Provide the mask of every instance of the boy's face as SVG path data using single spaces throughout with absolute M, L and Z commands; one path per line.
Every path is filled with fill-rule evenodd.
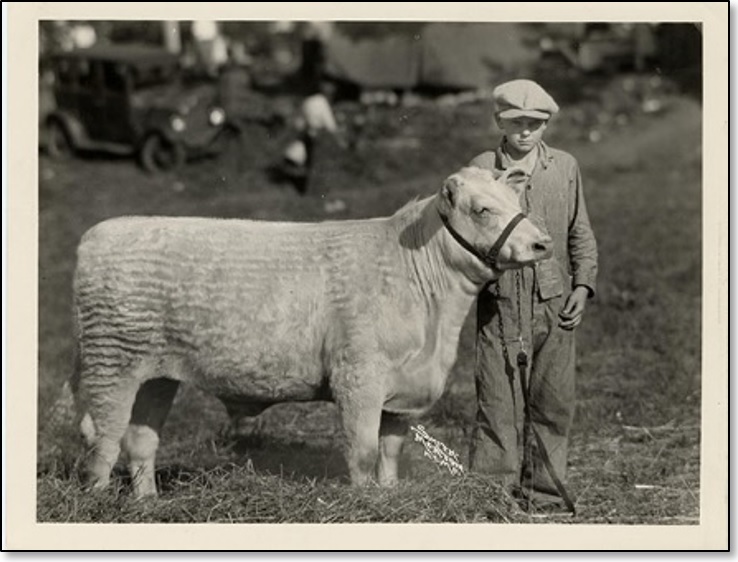
M 521 156 L 529 153 L 541 140 L 544 132 L 547 126 L 547 121 L 545 120 L 522 116 L 508 119 L 496 117 L 496 120 L 498 125 L 504 132 L 510 147 Z

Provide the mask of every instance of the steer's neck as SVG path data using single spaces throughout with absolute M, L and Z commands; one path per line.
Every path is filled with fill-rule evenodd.
M 403 268 L 402 277 L 407 280 L 406 288 L 415 300 L 418 310 L 422 310 L 433 327 L 425 344 L 423 357 L 432 357 L 437 369 L 437 374 L 442 376 L 441 387 L 456 360 L 461 332 L 468 315 L 472 314 L 477 296 L 484 285 L 494 277 L 493 273 L 473 255 L 461 248 L 444 227 L 437 210 L 435 198 L 413 204 L 400 211 L 391 221 L 398 236 Z
M 473 301 L 483 286 L 493 278 L 494 274 L 472 254 L 465 255 L 465 250 L 456 247 L 457 243 L 446 230 L 437 211 L 435 197 L 419 204 L 423 206 L 415 214 L 414 220 L 406 221 L 400 232 L 400 244 L 404 249 L 405 260 L 411 285 L 419 296 L 427 302 L 462 301 Z

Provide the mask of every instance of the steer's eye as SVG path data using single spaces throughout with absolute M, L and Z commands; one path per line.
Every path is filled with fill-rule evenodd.
M 473 214 L 477 216 L 478 217 L 488 217 L 491 213 L 489 208 L 484 207 L 480 207 L 472 210 Z

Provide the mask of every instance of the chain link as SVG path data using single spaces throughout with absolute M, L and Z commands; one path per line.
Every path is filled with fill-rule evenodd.
M 517 326 L 518 332 L 516 340 L 520 346 L 517 362 L 520 366 L 522 358 L 521 353 L 525 358 L 524 364 L 527 365 L 527 355 L 523 333 L 522 310 L 522 270 L 515 271 L 516 281 L 516 298 L 517 320 Z M 504 358 L 511 366 L 515 366 L 511 360 L 506 338 L 504 324 L 501 312 L 498 305 L 497 315 L 498 325 L 503 354 Z M 495 295 L 499 302 L 501 295 L 499 281 L 495 287 Z
M 501 343 L 502 346 L 503 356 L 506 362 L 510 363 L 510 359 L 504 332 L 504 326 L 501 311 L 499 305 L 501 294 L 500 289 L 500 285 L 499 280 L 495 286 L 495 294 L 497 302 L 497 308 L 496 312 Z
M 522 270 L 516 270 L 516 288 L 517 298 L 518 342 L 520 346 L 519 354 L 523 353 L 526 357 L 526 365 L 527 363 L 527 355 L 525 349 L 525 343 L 523 335 L 522 308 Z M 520 355 L 518 357 L 518 363 L 522 362 Z

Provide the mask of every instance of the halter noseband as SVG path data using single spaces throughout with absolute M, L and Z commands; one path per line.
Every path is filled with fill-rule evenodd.
M 527 216 L 521 212 L 515 215 L 506 226 L 492 247 L 488 250 L 486 254 L 481 252 L 461 236 L 450 224 L 447 217 L 439 211 L 439 214 L 444 225 L 453 238 L 465 249 L 472 254 L 489 267 L 493 269 L 497 269 L 497 259 L 501 249 L 515 228 Z

